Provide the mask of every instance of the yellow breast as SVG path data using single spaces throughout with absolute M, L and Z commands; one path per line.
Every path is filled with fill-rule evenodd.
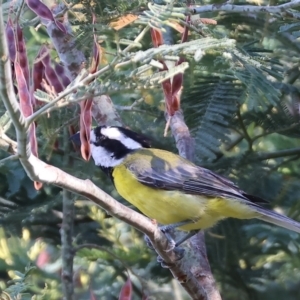
M 192 220 L 196 222 L 180 227 L 181 230 L 203 229 L 211 227 L 219 221 L 225 218 L 230 217 L 245 219 L 255 217 L 256 213 L 247 205 L 237 200 L 217 198 L 210 198 L 205 196 L 188 194 L 178 191 L 171 191 L 153 188 L 147 186 L 137 181 L 131 172 L 122 164 L 114 168 L 113 175 L 115 187 L 120 195 L 129 202 L 140 210 L 144 214 L 149 217 L 164 225 L 176 223 L 181 221 Z

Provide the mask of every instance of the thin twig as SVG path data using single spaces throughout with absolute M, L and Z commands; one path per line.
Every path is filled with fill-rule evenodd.
M 72 85 L 68 88 L 67 88 L 61 93 L 52 101 L 41 108 L 26 119 L 27 125 L 28 126 L 33 122 L 41 115 L 51 109 L 56 103 L 64 98 L 76 90 L 81 86 L 89 83 L 93 79 L 109 70 L 112 66 L 112 64 L 108 64 L 108 65 L 104 67 L 100 70 L 93 74 L 89 74 L 84 78 L 81 80 L 76 84 Z
M 277 129 L 273 131 L 268 131 L 253 137 L 252 142 L 253 142 L 258 139 L 265 136 L 275 133 L 282 133 L 288 131 L 297 127 L 299 127 L 299 123 L 295 123 L 288 127 L 282 128 Z
M 253 142 L 251 138 L 248 133 L 244 123 L 239 109 L 237 111 L 237 115 L 241 128 L 243 132 L 244 136 L 248 143 L 248 147 L 249 151 L 252 151 L 252 148 Z
M 291 162 L 292 161 L 298 160 L 300 157 L 300 152 L 299 154 L 289 158 L 279 163 L 273 167 L 268 170 L 267 174 L 271 174 L 274 171 L 278 170 L 278 168 L 282 167 L 282 166 L 287 164 Z
M 295 155 L 300 155 L 300 147 L 296 148 L 295 148 L 283 150 L 271 152 L 258 152 L 255 156 L 256 159 L 261 160 L 265 160 L 278 158 Z
M 140 33 L 135 39 L 133 42 L 134 43 L 138 43 L 144 38 L 145 34 L 149 31 L 150 27 L 147 25 Z M 134 44 L 130 44 L 132 45 L 128 45 L 123 51 L 120 52 L 123 54 L 127 53 L 128 52 L 133 48 L 136 46 Z
M 25 2 L 25 0 L 22 0 L 21 3 L 21 5 L 20 5 L 18 10 L 16 14 L 16 16 L 14 22 L 14 23 L 19 22 L 19 19 L 21 15 L 21 13 L 23 9 Z
M 18 159 L 18 155 L 16 154 L 12 155 L 11 155 L 5 158 L 0 160 L 0 167 L 6 163 L 7 161 L 14 160 Z

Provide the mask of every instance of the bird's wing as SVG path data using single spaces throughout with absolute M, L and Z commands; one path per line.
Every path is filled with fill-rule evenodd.
M 195 165 L 176 155 L 176 159 L 170 164 L 165 160 L 157 156 L 152 158 L 147 167 L 144 167 L 144 162 L 142 163 L 137 159 L 127 167 L 136 178 L 140 182 L 146 185 L 154 188 L 158 188 L 166 190 L 178 190 L 188 194 L 198 194 L 210 197 L 216 197 L 236 199 L 241 200 L 254 205 L 266 202 L 266 201 L 255 196 L 248 195 L 241 190 L 231 181 L 221 176 L 216 174 L 209 170 Z

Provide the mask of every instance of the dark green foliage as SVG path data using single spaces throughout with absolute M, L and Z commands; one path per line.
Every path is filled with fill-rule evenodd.
M 199 76 L 193 86 L 188 88 L 188 92 L 183 96 L 183 105 L 187 121 L 196 139 L 197 149 L 197 156 L 200 161 L 208 159 L 210 160 L 216 158 L 219 146 L 221 145 L 222 141 L 226 140 L 226 136 L 229 132 L 228 126 L 231 119 L 232 119 L 237 108 L 236 102 L 237 103 L 243 91 L 241 84 L 235 84 L 232 79 L 228 78 L 214 77 L 204 77 L 202 78 Z

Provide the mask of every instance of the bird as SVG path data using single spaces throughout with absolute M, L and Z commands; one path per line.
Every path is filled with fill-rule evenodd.
M 145 215 L 163 225 L 176 227 L 180 230 L 191 232 L 187 237 L 191 236 L 200 230 L 204 230 L 214 226 L 220 221 L 227 218 L 248 219 L 256 218 L 279 226 L 300 233 L 300 223 L 270 209 L 265 208 L 262 204 L 266 201 L 259 197 L 247 194 L 230 180 L 208 169 L 201 167 L 186 159 L 174 153 L 160 149 L 151 148 L 151 141 L 145 136 L 123 127 L 117 126 L 99 126 L 91 130 L 90 137 L 91 154 L 96 166 L 101 168 L 111 179 L 118 193 Z M 78 133 L 71 138 L 74 142 L 80 140 Z

